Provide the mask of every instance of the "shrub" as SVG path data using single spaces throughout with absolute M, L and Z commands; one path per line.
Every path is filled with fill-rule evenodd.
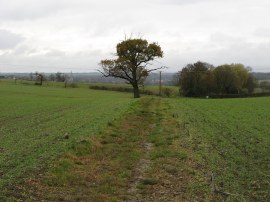
M 78 88 L 79 87 L 77 83 L 67 83 L 66 82 L 65 87 L 74 88 Z
M 166 96 L 167 97 L 171 97 L 173 93 L 172 89 L 168 88 L 163 88 L 162 91 L 162 95 Z

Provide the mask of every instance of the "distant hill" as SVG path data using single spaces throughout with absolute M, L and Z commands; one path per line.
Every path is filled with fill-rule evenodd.
M 102 74 L 97 72 L 92 72 L 94 73 L 65 73 L 68 77 L 72 78 L 73 81 L 76 82 L 99 83 L 106 83 L 121 84 L 126 83 L 126 81 L 122 79 L 110 77 L 103 77 Z M 0 78 L 13 78 L 29 80 L 30 78 L 30 74 L 32 73 L 0 73 Z M 145 82 L 146 85 L 158 85 L 160 77 L 159 73 L 151 73 L 147 78 Z M 173 85 L 172 82 L 174 74 L 175 73 L 163 73 L 162 71 L 162 84 L 165 85 Z M 53 73 L 45 73 L 45 76 L 48 77 L 52 74 L 55 74 Z
M 103 77 L 101 73 L 97 72 L 94 72 L 90 73 L 65 73 L 68 77 L 73 78 L 71 79 L 75 82 L 100 83 L 106 83 L 121 84 L 126 83 L 126 81 L 122 79 L 110 77 Z M 0 78 L 13 78 L 29 80 L 30 78 L 30 74 L 32 73 L 0 73 Z M 159 73 L 151 73 L 147 78 L 145 82 L 146 85 L 158 85 L 159 83 Z M 175 74 L 176 73 L 168 73 L 162 72 L 162 84 L 165 85 L 173 85 L 173 78 Z M 258 80 L 270 80 L 270 73 L 252 72 L 253 76 Z M 46 73 L 45 74 L 48 78 L 51 74 L 55 74 L 53 73 Z
M 263 73 L 259 72 L 256 72 L 252 73 L 254 77 L 258 80 L 270 80 L 270 73 Z

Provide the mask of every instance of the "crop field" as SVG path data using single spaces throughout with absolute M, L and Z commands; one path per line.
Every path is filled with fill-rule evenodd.
M 72 88 L 83 88 L 87 89 L 93 87 L 103 87 L 107 89 L 107 90 L 120 91 L 119 88 L 131 89 L 129 90 L 132 91 L 132 86 L 127 84 L 119 84 L 99 83 L 82 83 L 76 82 L 74 87 Z M 167 95 L 164 95 L 164 90 L 168 90 L 169 88 L 170 93 L 170 97 L 175 97 L 179 96 L 179 87 L 175 86 L 162 86 L 161 93 L 165 96 Z M 148 91 L 152 93 L 157 95 L 159 92 L 159 86 L 157 86 L 145 85 L 144 88 L 140 87 L 141 92 Z M 42 84 L 45 86 L 50 87 L 64 87 L 65 83 L 63 82 L 58 82 L 46 81 Z M 16 83 L 22 85 L 34 85 L 35 81 L 21 80 L 17 80 Z M 5 83 L 14 84 L 15 82 L 14 80 L 8 79 L 4 79 Z M 69 86 L 73 84 L 71 83 L 67 83 L 68 87 L 71 87 Z
M 0 92 L 1 96 L 0 103 L 0 197 L 5 189 L 20 181 L 22 177 L 34 175 L 34 171 L 41 169 L 49 162 L 53 160 L 62 154 L 71 147 L 73 143 L 87 137 L 97 134 L 105 128 L 108 124 L 128 110 L 129 106 L 134 102 L 130 94 L 111 92 L 103 92 L 86 89 L 74 89 L 54 88 L 35 86 L 16 85 L 0 81 Z
M 155 96 L 147 96 L 134 100 L 131 93 L 123 93 L 108 91 L 91 90 L 87 87 L 73 88 L 28 85 L 0 80 L 0 124 L 0 200 L 61 201 L 270 201 L 270 98 L 212 99 L 170 98 L 162 98 Z
M 201 170 L 209 175 L 212 180 L 212 188 L 215 188 L 217 193 L 221 190 L 229 201 L 270 201 L 270 195 L 270 106 L 270 97 L 266 98 L 232 99 L 192 99 L 170 100 L 172 112 L 177 113 L 179 121 L 183 127 L 182 139 L 184 147 L 188 148 L 192 151 L 194 159 L 201 163 Z M 195 189 L 202 189 L 204 182 L 200 183 L 195 182 L 192 187 Z

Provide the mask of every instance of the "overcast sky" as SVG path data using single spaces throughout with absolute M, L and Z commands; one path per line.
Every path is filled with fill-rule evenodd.
M 0 72 L 32 72 L 36 71 L 47 72 L 54 72 L 58 71 L 65 72 L 91 72 L 99 68 L 98 64 L 100 60 L 114 57 L 115 47 L 126 36 L 141 37 L 146 39 L 150 42 L 159 42 L 164 52 L 164 58 L 156 61 L 152 66 L 160 66 L 164 65 L 170 67 L 167 71 L 172 72 L 180 70 L 184 65 L 198 61 L 202 61 L 217 65 L 228 63 L 242 63 L 253 68 L 253 71 L 265 71 L 270 72 L 270 0 L 264 0 L 138 0 L 134 1 L 124 0 L 0 0 Z

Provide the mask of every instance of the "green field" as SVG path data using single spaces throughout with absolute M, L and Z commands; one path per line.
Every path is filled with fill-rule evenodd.
M 70 89 L 8 84 L 0 82 L 0 92 L 1 96 L 0 103 L 0 165 L 0 190 L 3 190 L 14 183 L 20 181 L 22 177 L 32 175 L 34 170 L 41 169 L 49 162 L 62 154 L 75 142 L 81 139 L 89 136 L 96 135 L 106 127 L 108 123 L 116 119 L 129 109 L 134 101 L 130 94 L 110 92 L 103 92 L 86 89 Z
M 148 96 L 134 100 L 131 93 L 122 93 L 107 91 L 90 90 L 87 86 L 80 88 L 64 88 L 60 86 L 38 86 L 9 82 L 2 80 L 0 84 L 1 99 L 0 104 L 0 196 L 1 200 L 25 199 L 57 201 L 61 200 L 68 201 L 121 201 L 125 200 L 164 201 L 270 201 L 270 98 L 213 99 L 163 98 Z M 34 179 L 35 184 L 24 184 Z M 34 191 L 25 192 L 29 189 Z
M 75 82 L 77 83 L 67 83 L 67 86 L 70 87 L 70 85 L 75 84 L 75 88 L 83 88 L 87 89 L 93 87 L 104 87 L 110 90 L 117 91 L 119 91 L 119 88 L 129 89 L 132 93 L 132 86 L 127 84 L 119 84 L 99 83 L 81 83 Z M 168 90 L 169 88 L 170 94 L 169 98 L 170 97 L 178 97 L 179 95 L 179 87 L 175 86 L 162 86 L 161 91 L 162 96 L 167 96 L 164 91 Z M 141 85 L 140 89 L 142 93 L 147 94 L 147 92 L 157 95 L 159 94 L 159 86 L 155 86 L 147 85 L 143 88 Z M 65 86 L 65 82 L 59 82 L 45 81 L 44 83 L 43 81 L 43 86 L 52 87 L 57 87 L 57 88 L 61 87 L 61 88 Z M 22 80 L 16 80 L 16 84 L 21 85 L 34 85 L 36 81 Z M 6 79 L 2 80 L 4 83 L 15 84 L 15 81 L 10 79 Z
M 218 188 L 233 194 L 228 196 L 231 200 L 240 201 L 266 201 L 270 199 L 270 129 L 270 97 L 265 98 L 226 99 L 211 100 L 213 99 L 190 99 L 172 100 L 168 101 L 172 104 L 172 111 L 179 115 L 179 122 L 183 125 L 184 131 L 182 135 L 183 144 L 192 150 L 194 158 L 201 162 L 204 172 L 211 172 L 215 179 L 215 183 Z

